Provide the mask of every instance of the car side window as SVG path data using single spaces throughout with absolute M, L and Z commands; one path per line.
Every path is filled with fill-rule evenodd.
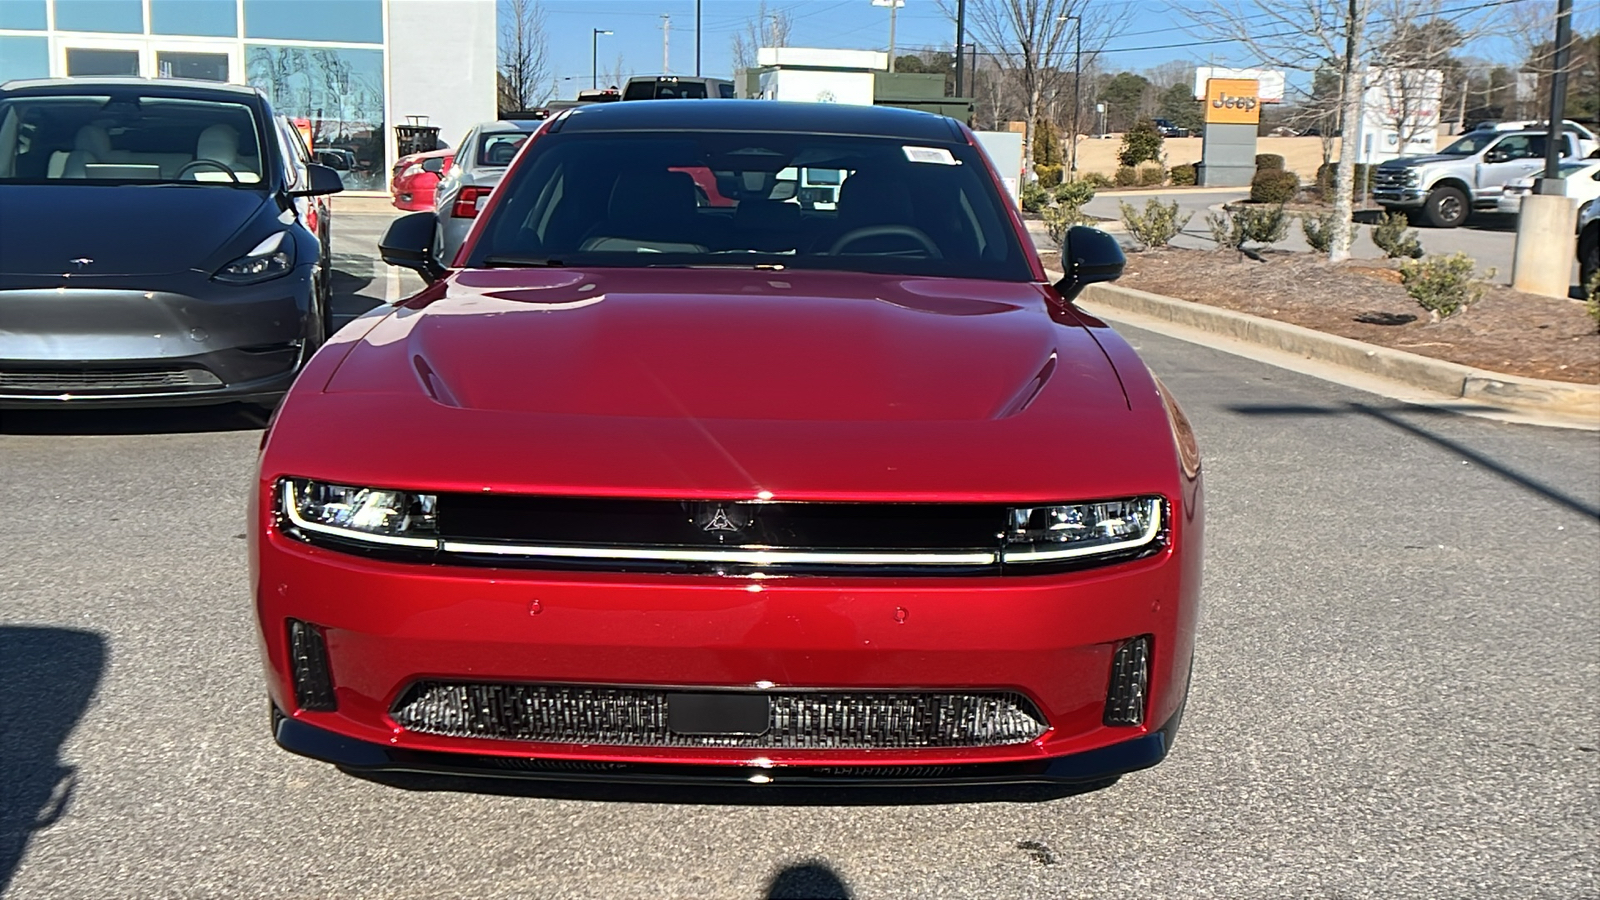
M 299 157 L 291 148 L 289 135 L 285 131 L 289 127 L 279 120 L 276 131 L 279 152 L 284 170 L 286 183 L 290 190 L 297 189 L 301 182 L 301 162 Z
M 1514 135 L 1504 139 L 1494 146 L 1490 152 L 1499 156 L 1506 160 L 1525 158 L 1528 154 L 1528 137 L 1521 135 Z

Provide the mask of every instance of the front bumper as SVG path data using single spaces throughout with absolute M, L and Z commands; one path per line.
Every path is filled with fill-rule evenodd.
M 1187 692 L 1199 587 L 1199 542 L 1185 542 L 1182 527 L 1159 555 L 1102 568 L 1037 576 L 744 578 L 715 576 L 570 572 L 429 565 L 370 558 L 303 544 L 268 527 L 253 531 L 254 588 L 269 695 L 284 719 L 275 729 L 280 744 L 295 752 L 352 768 L 565 778 L 585 771 L 650 780 L 749 780 L 755 769 L 783 770 L 787 780 L 894 781 L 921 777 L 903 767 L 940 767 L 925 775 L 937 782 L 1084 781 L 1152 765 L 1164 757 Z M 428 679 L 697 689 L 873 691 L 1013 691 L 1029 698 L 1048 727 L 1036 740 L 1002 745 L 904 748 L 755 749 L 724 746 L 622 746 L 457 736 L 408 730 L 395 719 L 396 704 L 416 682 Z M 1115 648 L 1139 634 L 1152 637 L 1144 722 L 1129 727 L 1104 724 Z M 318 625 L 326 651 L 335 709 L 299 709 L 287 629 L 291 618 Z
M 128 278 L 112 284 L 96 279 L 71 279 L 57 286 L 9 275 L 0 287 L 0 407 L 189 405 L 275 398 L 288 389 L 305 357 L 315 266 L 305 264 L 284 277 L 251 286 L 222 285 L 196 273 L 149 277 L 147 286 L 130 286 Z
M 1399 207 L 1421 207 L 1426 203 L 1427 192 L 1418 188 L 1388 188 L 1378 187 L 1373 190 L 1374 201 L 1383 206 L 1392 208 Z

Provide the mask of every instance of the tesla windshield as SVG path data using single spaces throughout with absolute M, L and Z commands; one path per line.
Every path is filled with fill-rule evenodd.
M 0 100 L 0 182 L 119 184 L 156 182 L 255 187 L 263 182 L 261 146 L 251 107 L 238 103 L 118 93 L 114 96 L 23 96 Z
M 772 266 L 1026 281 L 1033 273 L 987 167 L 974 147 L 955 143 L 923 144 L 902 139 L 771 133 L 703 132 L 648 133 L 594 132 L 542 136 L 505 185 L 467 264 L 476 267 L 531 265 L 653 266 Z M 840 185 L 822 190 L 803 190 L 806 184 Z

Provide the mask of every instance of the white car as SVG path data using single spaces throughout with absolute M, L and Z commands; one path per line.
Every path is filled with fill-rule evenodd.
M 1593 158 L 1561 163 L 1557 173 L 1564 181 L 1564 195 L 1575 199 L 1579 205 L 1600 197 L 1600 159 Z M 1503 213 L 1519 213 L 1522 196 L 1532 191 L 1535 181 L 1543 175 L 1542 169 L 1535 174 L 1509 182 L 1497 202 L 1497 209 Z

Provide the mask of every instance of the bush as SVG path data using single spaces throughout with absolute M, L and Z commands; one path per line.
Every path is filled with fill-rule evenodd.
M 1101 189 L 1113 187 L 1114 183 L 1113 179 L 1099 172 L 1091 172 L 1080 176 L 1080 180 L 1088 184 L 1096 189 Z
M 1134 167 L 1145 161 L 1160 161 L 1163 139 L 1154 122 L 1148 118 L 1140 118 L 1129 131 L 1124 134 L 1118 157 L 1120 164 L 1126 167 Z
M 1407 259 L 1401 262 L 1402 282 L 1408 294 L 1433 315 L 1435 320 L 1452 316 L 1481 298 L 1485 286 L 1473 279 L 1475 263 L 1472 258 L 1458 252 L 1447 256 L 1435 256 L 1420 260 Z
M 1596 323 L 1597 329 L 1600 329 L 1600 272 L 1596 272 L 1585 285 L 1586 297 L 1586 310 Z
M 1355 164 L 1352 193 L 1353 197 L 1358 200 L 1364 197 L 1370 192 L 1376 167 L 1364 164 Z M 1323 163 L 1318 169 L 1316 177 L 1318 190 L 1324 200 L 1330 202 L 1333 198 L 1333 188 L 1338 163 Z
M 1206 221 L 1213 240 L 1217 245 L 1218 250 L 1232 249 L 1237 251 L 1242 245 L 1244 239 L 1240 221 L 1229 213 L 1225 211 L 1218 213 L 1208 213 Z
M 1302 231 L 1307 242 L 1313 250 L 1322 253 L 1328 252 L 1332 246 L 1334 226 L 1336 222 L 1336 218 L 1331 212 L 1312 215 L 1301 215 L 1301 222 Z
M 1053 192 L 1054 201 L 1073 210 L 1079 210 L 1095 196 L 1095 187 L 1086 180 L 1080 180 L 1063 181 Z
M 1019 192 L 1020 204 L 1025 212 L 1038 213 L 1048 204 L 1050 195 L 1047 190 L 1036 181 L 1029 181 L 1024 183 Z
M 1236 226 L 1240 231 L 1241 242 L 1252 242 L 1268 246 L 1287 237 L 1290 218 L 1282 204 L 1274 206 L 1246 206 L 1235 210 L 1234 215 Z
M 1257 171 L 1251 181 L 1250 200 L 1255 203 L 1264 203 L 1281 204 L 1292 201 L 1298 193 L 1300 185 L 1298 176 L 1293 173 L 1279 170 L 1263 169 Z
M 1409 220 L 1402 212 L 1386 213 L 1381 221 L 1373 227 L 1371 234 L 1372 241 L 1379 249 L 1383 250 L 1388 258 L 1419 258 L 1424 254 L 1415 230 L 1408 230 Z
M 1126 187 L 1135 186 L 1138 181 L 1138 172 L 1133 166 L 1120 166 L 1115 173 L 1114 182 L 1115 186 L 1122 187 Z
M 1138 175 L 1137 184 L 1142 187 L 1159 186 L 1165 183 L 1167 173 L 1159 164 L 1155 166 L 1140 166 L 1137 170 Z
M 1179 206 L 1176 200 L 1165 204 L 1152 196 L 1147 202 L 1143 214 L 1126 202 L 1119 201 L 1121 217 L 1130 235 L 1146 248 L 1164 248 L 1191 220 L 1193 213 L 1178 221 Z
M 1285 167 L 1285 160 L 1283 156 L 1275 154 L 1257 154 L 1255 157 L 1255 166 L 1258 172 L 1264 170 L 1279 171 L 1283 171 Z
M 1170 171 L 1171 184 L 1176 185 L 1195 185 L 1197 181 L 1197 163 L 1175 165 Z
M 1061 184 L 1063 175 L 1063 166 L 1054 164 L 1036 164 L 1035 173 L 1039 184 L 1043 187 L 1049 189 Z

